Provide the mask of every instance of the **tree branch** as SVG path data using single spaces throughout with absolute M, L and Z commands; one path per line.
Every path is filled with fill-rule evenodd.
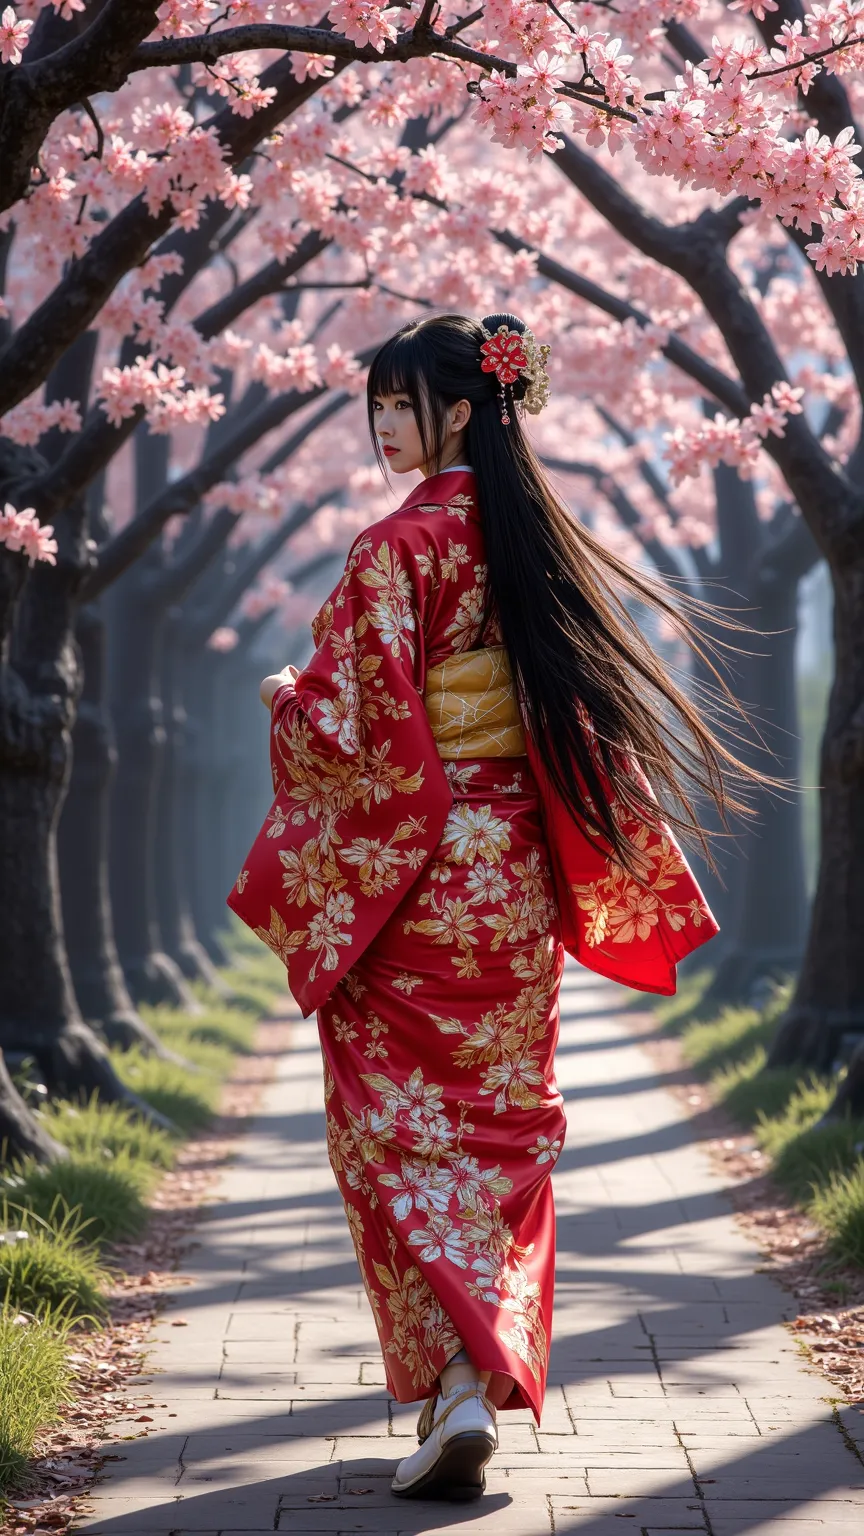
M 126 570 L 144 551 L 172 516 L 184 514 L 191 510 L 252 446 L 287 419 L 327 391 L 325 385 L 311 392 L 288 391 L 272 398 L 251 414 L 192 470 L 171 484 L 113 538 L 100 553 L 98 564 L 85 583 L 81 601 L 92 601 Z M 372 347 L 365 356 L 368 361 L 376 349 Z
M 737 415 L 745 414 L 752 403 L 757 403 L 787 372 L 763 319 L 729 265 L 726 252 L 730 222 L 734 223 L 735 207 L 731 204 L 719 215 L 707 210 L 689 225 L 667 226 L 648 215 L 592 157 L 569 143 L 552 159 L 589 202 L 631 245 L 683 278 L 698 296 L 722 335 L 744 385 L 745 405 L 733 408 Z M 864 522 L 864 498 L 848 477 L 828 456 L 803 415 L 788 418 L 783 439 L 769 437 L 763 447 L 778 465 L 824 552 L 841 547 L 855 550 Z M 727 404 L 711 382 L 700 387 Z M 679 363 L 683 371 L 697 377 L 686 364 Z M 597 306 L 613 313 L 606 302 Z
M 660 349 L 665 357 L 734 415 L 747 414 L 750 402 L 741 385 L 703 358 L 690 346 L 676 337 L 671 337 L 665 346 Z M 542 253 L 538 253 L 537 272 L 620 321 L 631 318 L 643 327 L 652 323 L 651 317 L 627 301 L 609 292 L 596 283 Z M 535 252 L 536 248 L 507 231 L 495 231 L 495 238 L 512 252 Z
M 756 576 L 760 585 L 797 583 L 817 564 L 822 556 L 806 520 L 800 515 L 793 518 L 778 536 L 767 543 L 762 551 L 756 566 Z
M 0 353 L 0 415 L 36 390 L 73 339 L 90 325 L 125 273 L 145 260 L 154 242 L 167 232 L 175 218 L 173 206 L 168 202 L 153 216 L 140 194 L 95 237 L 83 256 L 71 264 L 68 273 L 20 327 Z M 226 163 L 232 166 L 243 161 L 263 136 L 308 101 L 322 85 L 321 79 L 297 83 L 287 58 L 269 67 L 261 81 L 277 90 L 273 103 L 247 120 L 226 109 L 209 120 L 224 147 Z
M 719 211 L 706 210 L 693 221 L 670 225 L 652 215 L 588 152 L 564 135 L 562 146 L 551 159 L 552 163 L 627 241 L 647 256 L 685 276 L 699 256 L 699 248 L 707 239 L 714 248 L 719 244 L 725 247 L 741 228 L 741 217 L 750 204 L 748 199 L 741 197 L 732 200 Z
M 622 486 L 606 471 L 599 466 L 589 462 L 562 460 L 544 456 L 543 463 L 555 471 L 584 476 L 592 480 L 596 487 L 605 497 L 616 512 L 622 524 L 634 537 L 651 560 L 659 574 L 669 581 L 680 586 L 686 575 L 674 551 L 657 538 L 646 533 L 642 517 Z
M 224 547 L 243 515 L 221 507 L 205 525 L 199 537 L 182 558 L 167 566 L 158 581 L 159 598 L 165 608 L 177 603 L 183 598 L 199 577 Z
M 696 66 L 700 65 L 706 58 L 706 50 L 694 33 L 682 22 L 673 20 L 664 23 L 664 30 L 671 46 L 676 51 L 683 62 L 688 62 Z
M 215 628 L 227 621 L 236 605 L 258 576 L 275 557 L 293 535 L 309 522 L 318 510 L 338 492 L 338 487 L 332 487 L 309 502 L 296 506 L 268 536 L 261 540 L 210 604 L 192 615 L 188 633 L 192 640 L 204 643 Z
M 306 266 L 332 244 L 332 239 L 321 235 L 316 231 L 310 231 L 302 240 L 295 251 L 284 261 L 273 260 L 243 282 L 239 283 L 200 315 L 194 323 L 203 338 L 208 339 L 219 334 L 235 322 L 238 317 L 261 299 L 279 291 L 293 273 Z
M 678 511 L 670 499 L 667 486 L 650 462 L 640 455 L 637 466 L 638 472 L 673 523 L 678 520 Z M 637 436 L 606 408 L 595 401 L 594 409 L 604 422 L 619 438 L 623 445 L 631 449 L 637 447 Z
M 333 395 L 294 432 L 276 448 L 260 467 L 260 474 L 271 474 L 296 453 L 312 434 L 329 419 L 343 410 L 354 398 L 345 392 L 341 391 Z
M 854 129 L 857 142 L 862 144 L 862 135 L 853 113 L 846 88 L 838 75 L 822 70 L 811 81 L 807 94 L 802 100 L 805 109 L 815 120 L 820 130 L 834 139 L 843 129 L 850 126 Z M 750 17 L 768 50 L 774 46 L 776 37 L 785 21 L 793 26 L 797 22 L 804 26 L 807 14 L 800 0 L 777 0 L 776 5 L 760 19 L 755 14 Z
M 52 516 L 78 494 L 102 470 L 134 432 L 146 415 L 142 407 L 118 424 L 112 424 L 102 409 L 96 406 L 89 414 L 80 432 L 75 435 L 55 464 L 27 490 L 43 518 Z M 285 279 L 300 270 L 318 255 L 320 237 L 312 231 L 283 264 L 272 262 L 198 316 L 192 323 L 204 341 L 209 340 L 251 305 L 284 285 Z M 121 354 L 121 365 L 132 363 L 139 350 L 138 344 L 127 341 Z
M 386 42 L 381 52 L 370 44 L 359 45 L 334 30 L 275 23 L 249 24 L 190 37 L 165 39 L 144 43 L 135 50 L 129 65 L 130 72 L 153 67 L 162 67 L 199 62 L 213 65 L 227 54 L 253 50 L 297 52 L 332 57 L 338 61 L 376 65 L 439 56 L 478 66 L 486 73 L 495 68 L 512 77 L 516 75 L 517 67 L 513 61 L 474 49 L 422 22 L 419 16 L 414 27 L 399 34 L 395 42 Z
M 3 127 L 3 153 L 0 157 L 0 211 L 7 209 L 26 192 L 46 134 L 57 115 L 95 93 L 117 90 L 127 77 L 130 60 L 139 44 L 155 29 L 160 0 L 108 0 L 86 29 L 59 48 L 28 61 L 26 54 L 21 65 L 0 71 L 0 117 Z

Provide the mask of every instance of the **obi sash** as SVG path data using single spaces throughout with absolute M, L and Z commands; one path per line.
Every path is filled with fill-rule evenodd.
M 675 963 L 716 933 L 717 926 L 669 828 L 658 818 L 654 825 L 637 823 L 618 809 L 623 831 L 638 849 L 645 868 L 644 884 L 622 868 L 604 842 L 571 813 L 552 781 L 537 748 L 524 734 L 507 652 L 502 645 L 461 653 L 428 670 L 423 702 L 439 754 L 443 761 L 526 756 L 537 786 L 566 950 L 584 965 L 622 984 L 667 995 L 675 991 Z
M 443 761 L 525 756 L 526 745 L 507 652 L 503 645 L 458 653 L 428 670 L 424 695 L 424 704 L 439 754 Z

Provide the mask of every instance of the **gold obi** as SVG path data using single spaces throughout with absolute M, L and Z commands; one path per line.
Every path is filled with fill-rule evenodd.
M 424 701 L 431 728 L 441 758 L 446 761 L 477 758 L 516 757 L 526 755 L 525 741 L 514 689 L 509 661 L 505 647 L 495 646 L 456 654 L 427 672 Z

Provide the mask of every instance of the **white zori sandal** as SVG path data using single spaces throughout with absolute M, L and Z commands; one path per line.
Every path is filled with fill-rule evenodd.
M 485 1468 L 498 1445 L 495 1411 L 480 1385 L 468 1386 L 456 1385 L 446 1396 L 429 1399 L 422 1410 L 418 1423 L 419 1449 L 400 1462 L 391 1486 L 392 1492 L 399 1497 L 424 1497 L 466 1501 L 480 1497 L 485 1489 Z

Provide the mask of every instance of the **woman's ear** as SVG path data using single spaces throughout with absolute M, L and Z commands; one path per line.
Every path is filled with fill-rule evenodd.
M 452 431 L 461 431 L 466 427 L 470 418 L 472 409 L 469 401 L 462 399 L 457 402 L 452 409 L 451 422 Z

